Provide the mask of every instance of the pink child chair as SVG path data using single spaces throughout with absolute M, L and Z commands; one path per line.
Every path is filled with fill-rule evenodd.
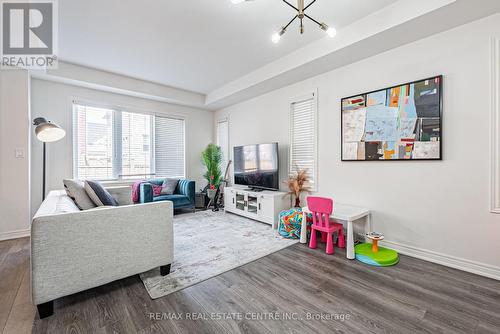
M 345 247 L 345 243 L 343 229 L 343 225 L 334 221 L 330 221 L 329 217 L 333 211 L 333 200 L 329 198 L 315 197 L 309 196 L 307 199 L 307 204 L 309 209 L 312 213 L 313 219 L 313 223 L 311 227 L 311 234 L 309 247 L 313 249 L 317 248 L 316 235 L 316 231 L 322 231 L 322 242 L 326 242 L 326 254 L 334 254 L 333 239 L 333 233 L 338 231 L 338 247 L 343 248 Z

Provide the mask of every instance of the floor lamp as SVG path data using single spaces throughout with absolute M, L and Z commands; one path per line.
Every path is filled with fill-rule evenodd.
M 42 117 L 33 119 L 33 125 L 35 125 L 35 134 L 37 139 L 43 143 L 43 172 L 42 185 L 42 199 L 45 199 L 46 177 L 46 143 L 51 142 L 55 142 L 60 140 L 65 137 L 66 133 L 64 129 L 55 124 L 48 121 Z

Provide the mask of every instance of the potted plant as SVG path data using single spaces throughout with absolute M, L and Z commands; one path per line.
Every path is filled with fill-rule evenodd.
M 301 193 L 310 191 L 309 182 L 309 178 L 307 174 L 307 170 L 302 170 L 298 169 L 294 174 L 289 176 L 289 180 L 285 181 L 289 189 L 288 194 L 295 196 L 295 207 L 300 207 L 300 197 Z
M 222 179 L 221 164 L 223 156 L 221 148 L 218 146 L 210 143 L 202 153 L 203 165 L 208 169 L 204 175 L 204 176 L 208 183 L 209 188 L 207 190 L 207 194 L 210 199 L 214 199 L 216 191 Z

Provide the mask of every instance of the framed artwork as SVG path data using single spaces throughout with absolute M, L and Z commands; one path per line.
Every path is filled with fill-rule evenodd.
M 347 161 L 442 160 L 442 90 L 443 76 L 434 77 L 384 89 L 344 98 L 341 102 L 341 160 Z

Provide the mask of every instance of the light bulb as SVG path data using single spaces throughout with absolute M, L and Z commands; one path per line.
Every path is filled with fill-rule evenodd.
M 280 40 L 282 35 L 284 35 L 286 31 L 286 29 L 284 26 L 280 31 L 275 33 L 272 37 L 272 42 L 274 43 L 278 43 Z
M 278 43 L 280 41 L 281 37 L 282 36 L 278 33 L 276 33 L 272 35 L 272 42 L 274 43 Z
M 232 0 L 230 1 L 234 4 L 238 4 L 247 1 L 245 0 Z
M 325 31 L 328 35 L 328 36 L 333 38 L 336 34 L 337 32 L 335 28 L 334 27 L 330 27 L 326 24 L 325 23 L 321 23 L 319 26 L 321 29 Z
M 330 38 L 331 36 L 332 38 L 336 36 L 337 32 L 335 28 L 333 27 L 329 27 L 326 32 Z

